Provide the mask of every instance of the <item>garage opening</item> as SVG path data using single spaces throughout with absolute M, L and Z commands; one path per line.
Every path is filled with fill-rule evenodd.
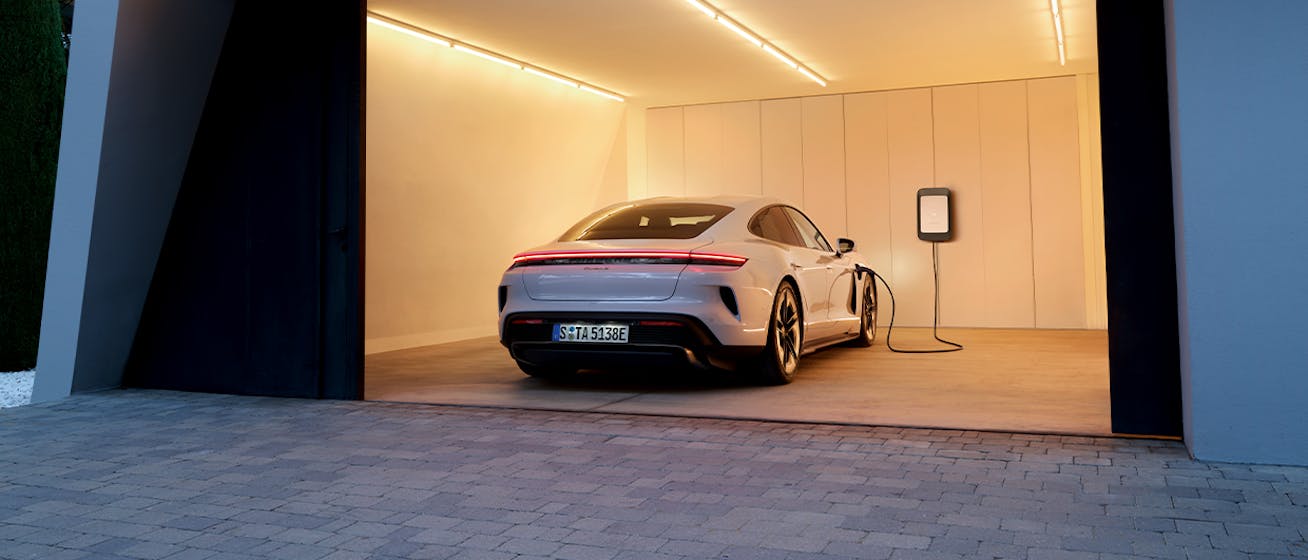
M 520 3 L 511 10 L 481 2 L 415 3 L 373 0 L 367 5 L 364 347 L 365 397 L 371 400 L 1081 434 L 1112 434 L 1106 263 L 1096 9 L 1092 2 L 1018 5 L 873 2 L 815 11 L 796 3 L 596 2 L 574 11 L 543 3 Z M 895 292 L 893 333 L 888 294 L 879 291 L 876 343 L 872 348 L 832 347 L 806 355 L 792 384 L 761 387 L 747 375 L 690 369 L 607 369 L 560 381 L 525 376 L 500 341 L 497 286 L 516 254 L 548 244 L 588 214 L 612 204 L 655 197 L 709 197 L 721 195 L 766 196 L 804 212 L 831 241 L 846 237 Z M 937 244 L 919 238 L 918 190 L 949 188 L 951 239 Z M 885 339 L 902 348 L 934 348 L 933 323 L 942 337 L 965 345 L 962 352 L 928 355 L 890 352 Z

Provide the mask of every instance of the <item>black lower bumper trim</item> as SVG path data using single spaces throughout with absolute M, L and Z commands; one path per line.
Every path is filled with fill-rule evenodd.
M 701 369 L 709 369 L 709 364 L 687 348 L 669 345 L 624 345 L 620 348 L 596 348 L 594 344 L 575 344 L 544 342 L 517 342 L 510 346 L 511 355 L 517 360 L 541 366 L 554 367 L 567 367 L 579 369 L 602 369 L 618 367 L 680 367 L 689 366 Z
M 619 347 L 605 345 L 543 342 L 518 342 L 509 345 L 510 354 L 516 360 L 540 366 L 576 369 L 641 368 L 692 367 L 705 370 L 713 368 L 728 370 L 735 370 L 757 357 L 762 351 L 763 347 L 721 346 L 696 350 L 674 345 L 623 345 Z

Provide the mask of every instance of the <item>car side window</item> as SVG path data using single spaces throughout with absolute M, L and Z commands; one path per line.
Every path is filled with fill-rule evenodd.
M 750 232 L 760 237 L 785 244 L 796 246 L 804 246 L 780 206 L 775 206 L 766 209 L 756 215 L 749 225 Z
M 817 228 L 807 217 L 797 210 L 786 206 L 785 211 L 789 216 L 803 241 L 803 245 L 815 250 L 830 252 L 834 252 L 831 246 L 825 239 Z

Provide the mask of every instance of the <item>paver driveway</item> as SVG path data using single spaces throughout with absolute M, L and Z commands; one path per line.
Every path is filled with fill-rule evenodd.
M 1308 468 L 1193 463 L 1175 442 L 990 433 L 261 398 L 128 390 L 77 396 L 58 403 L 0 410 L 0 558 L 463 558 L 660 559 L 671 558 L 1002 558 L 1055 559 L 1308 557 Z

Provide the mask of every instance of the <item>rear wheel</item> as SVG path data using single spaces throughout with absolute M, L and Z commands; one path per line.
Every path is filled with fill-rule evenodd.
M 792 381 L 797 370 L 802 350 L 803 334 L 802 313 L 798 298 L 791 284 L 783 283 L 779 286 L 774 300 L 768 333 L 767 345 L 760 359 L 758 371 L 762 383 L 773 385 L 787 384 Z
M 537 379 L 552 380 L 565 380 L 574 376 L 576 372 L 569 369 L 553 367 L 545 367 L 520 361 L 517 361 L 518 368 L 527 375 Z
M 863 290 L 859 336 L 851 341 L 850 345 L 861 347 L 871 347 L 875 341 L 877 314 L 877 292 L 874 278 Z

